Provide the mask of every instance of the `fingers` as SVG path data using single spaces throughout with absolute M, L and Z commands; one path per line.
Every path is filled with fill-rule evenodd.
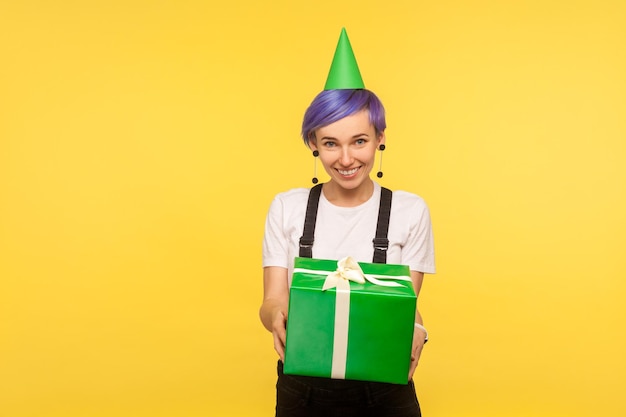
M 422 346 L 418 346 L 417 348 L 412 351 L 409 372 L 409 380 L 411 380 L 417 367 L 422 348 Z
M 410 366 L 408 379 L 409 381 L 413 378 L 415 371 L 417 367 L 417 360 L 412 360 Z
M 278 336 L 274 333 L 274 348 L 278 354 L 282 362 L 283 361 L 284 363 L 284 342 L 280 340 Z
M 284 361 L 284 355 L 286 339 L 286 314 L 282 312 L 278 312 L 274 320 L 273 325 L 273 329 L 274 347 L 279 356 L 282 361 Z
M 424 345 L 424 343 L 420 337 L 416 337 L 418 338 L 414 338 L 413 345 L 411 352 L 411 359 L 409 371 L 409 380 L 411 380 L 417 367 Z

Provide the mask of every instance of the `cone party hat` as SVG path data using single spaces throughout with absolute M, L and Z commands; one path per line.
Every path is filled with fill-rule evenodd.
M 347 89 L 365 89 L 364 84 L 349 40 L 345 28 L 342 28 L 340 36 L 324 89 L 324 90 Z

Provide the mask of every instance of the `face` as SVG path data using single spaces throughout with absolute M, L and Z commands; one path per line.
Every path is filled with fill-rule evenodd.
M 371 182 L 368 175 L 373 168 L 377 147 L 385 141 L 384 132 L 377 135 L 374 126 L 370 123 L 368 110 L 364 110 L 346 117 L 315 131 L 315 138 L 310 140 L 309 144 L 312 150 L 318 150 L 320 160 L 331 179 L 330 182 L 345 190 L 356 191 L 368 187 Z

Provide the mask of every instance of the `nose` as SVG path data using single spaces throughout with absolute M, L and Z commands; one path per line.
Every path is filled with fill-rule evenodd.
M 349 167 L 353 162 L 353 156 L 352 156 L 349 148 L 345 147 L 344 147 L 341 154 L 340 163 L 344 166 Z

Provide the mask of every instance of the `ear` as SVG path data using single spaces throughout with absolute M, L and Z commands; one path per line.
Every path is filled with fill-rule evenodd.
M 378 142 L 377 147 L 381 145 L 384 145 L 386 140 L 385 131 L 381 132 L 380 133 L 378 136 Z
M 309 139 L 308 143 L 307 143 L 309 148 L 313 151 L 318 150 L 316 142 L 316 138 L 314 136 L 310 138 Z

